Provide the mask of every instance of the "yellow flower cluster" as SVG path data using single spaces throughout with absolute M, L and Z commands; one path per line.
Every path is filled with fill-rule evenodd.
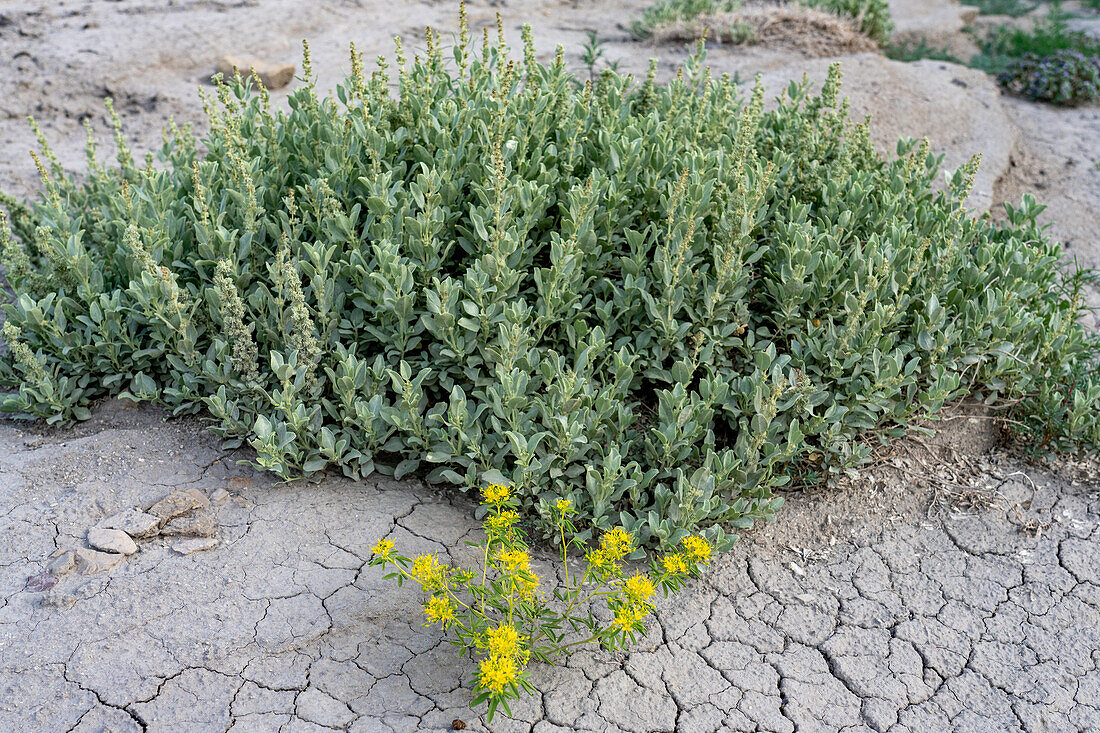
M 389 558 L 393 551 L 395 546 L 393 541 L 384 539 L 380 539 L 372 549 L 373 554 L 381 558 Z
M 563 515 L 569 512 L 572 508 L 572 501 L 568 499 L 559 499 L 556 504 L 557 511 Z
M 500 563 L 505 570 L 510 573 L 514 573 L 518 570 L 527 568 L 529 561 L 529 556 L 526 551 L 515 549 L 502 551 L 499 556 Z
M 487 657 L 480 663 L 479 683 L 482 687 L 499 695 L 503 693 L 505 687 L 514 683 L 518 677 L 518 668 L 527 663 L 528 653 L 523 649 L 520 636 L 515 627 L 508 623 L 486 632 Z
M 602 535 L 600 548 L 588 553 L 587 560 L 592 566 L 604 573 L 609 573 L 617 571 L 619 567 L 618 563 L 633 551 L 633 544 L 631 536 L 621 528 L 616 528 Z
M 519 518 L 518 513 L 514 510 L 507 510 L 489 517 L 485 520 L 484 527 L 489 534 L 499 537 L 508 533 Z
M 689 536 L 681 540 L 681 551 L 674 554 L 664 556 L 661 560 L 661 564 L 666 574 L 672 575 L 688 573 L 691 565 L 704 563 L 709 560 L 713 552 L 713 548 L 705 538 L 698 536 Z
M 530 557 L 526 551 L 518 549 L 510 549 L 500 553 L 498 560 L 507 577 L 511 589 L 519 595 L 523 600 L 531 600 L 539 582 L 537 575 L 529 568 Z
M 631 601 L 639 603 L 646 603 L 656 592 L 654 585 L 651 579 L 646 575 L 636 574 L 625 581 L 623 588 L 626 595 Z
M 648 605 L 627 603 L 616 609 L 614 619 L 612 625 L 620 630 L 626 631 L 631 629 L 648 615 L 650 609 Z
M 483 489 L 483 503 L 490 504 L 498 506 L 502 505 L 510 498 L 510 491 L 508 487 L 497 484 L 490 484 Z
M 683 539 L 681 543 L 684 550 L 696 563 L 702 563 L 708 561 L 712 553 L 712 548 L 709 542 L 705 538 L 698 536 L 688 536 Z
M 670 555 L 666 555 L 661 560 L 661 564 L 667 574 L 688 573 L 688 568 L 687 561 L 684 555 L 680 553 Z
M 648 576 L 636 573 L 625 581 L 622 586 L 622 594 L 618 605 L 614 609 L 614 617 L 612 625 L 622 631 L 630 630 L 643 620 L 653 608 L 649 601 L 656 591 L 653 582 Z
M 505 687 L 515 682 L 518 676 L 515 661 L 512 657 L 496 656 L 490 656 L 480 662 L 479 684 L 484 688 L 489 690 L 498 695 L 503 694 Z
M 433 595 L 424 609 L 429 623 L 439 623 L 445 628 L 455 620 L 455 610 L 449 598 L 445 596 Z
M 520 651 L 520 637 L 514 626 L 506 624 L 486 632 L 488 652 L 489 656 L 499 656 L 516 657 Z
M 408 573 L 419 582 L 424 590 L 430 592 L 447 589 L 446 577 L 448 567 L 439 563 L 432 555 L 420 555 L 415 559 Z

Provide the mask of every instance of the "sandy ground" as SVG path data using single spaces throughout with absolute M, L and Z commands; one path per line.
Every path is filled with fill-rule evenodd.
M 408 550 L 458 554 L 475 529 L 471 505 L 413 482 L 328 480 L 316 485 L 280 485 L 239 465 L 194 421 L 165 421 L 157 410 L 110 403 L 88 422 L 64 431 L 0 421 L 0 731 L 442 730 L 458 718 L 477 731 L 485 722 L 469 707 L 469 666 L 435 629 L 422 627 L 416 593 L 387 586 L 366 563 L 373 542 L 388 535 Z M 494 722 L 491 730 L 1060 731 L 1100 729 L 1100 485 L 1094 465 L 1027 466 L 999 453 L 989 419 L 959 414 L 933 442 L 909 441 L 844 490 L 790 496 L 779 523 L 755 529 L 682 597 L 663 605 L 648 637 L 628 654 L 578 654 L 562 669 L 534 667 L 533 679 L 543 692 Z M 103 98 L 114 97 L 136 150 L 153 149 L 168 118 L 201 125 L 197 91 L 222 53 L 296 62 L 301 38 L 309 38 L 321 85 L 329 88 L 345 72 L 349 40 L 367 55 L 392 54 L 391 36 L 401 34 L 413 51 L 423 43 L 422 25 L 453 29 L 457 10 L 450 4 L 359 0 L 208 0 L 0 3 L 0 55 L 9 65 L 0 79 L 0 188 L 26 194 L 36 185 L 26 115 L 36 116 L 67 167 L 80 168 L 86 118 L 110 156 Z M 1053 231 L 1084 264 L 1100 265 L 1100 109 L 1061 110 L 1006 98 L 980 73 L 942 62 L 902 64 L 864 53 L 842 59 L 854 111 L 873 114 L 876 142 L 887 152 L 900 135 L 929 137 L 951 168 L 980 151 L 984 166 L 971 202 L 979 211 L 1030 191 L 1049 204 Z M 658 55 L 662 76 L 673 74 L 687 50 L 632 42 L 624 27 L 648 0 L 605 2 L 510 0 L 469 6 L 475 27 L 494 25 L 498 10 L 510 35 L 530 21 L 544 57 L 560 42 L 575 65 L 589 28 L 607 40 L 607 58 L 638 74 Z M 97 574 L 49 572 L 66 550 L 85 547 L 88 530 L 125 508 L 145 508 L 176 490 L 195 490 L 208 503 L 183 518 L 211 524 L 218 546 L 182 556 L 173 538 L 142 539 L 138 553 Z M 713 47 L 711 66 L 750 79 L 758 70 L 775 93 L 791 77 L 821 78 L 830 59 L 810 59 L 785 49 Z M 956 34 L 965 10 L 944 0 L 895 1 L 899 31 Z

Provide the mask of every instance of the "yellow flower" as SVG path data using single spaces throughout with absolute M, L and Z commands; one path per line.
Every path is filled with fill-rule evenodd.
M 632 602 L 643 603 L 647 602 L 655 593 L 655 588 L 649 577 L 639 574 L 635 574 L 624 582 L 624 591 L 628 597 Z
M 485 528 L 489 533 L 499 535 L 506 532 L 518 521 L 519 517 L 518 513 L 513 510 L 508 510 L 488 518 L 485 523 Z
M 534 599 L 535 593 L 539 583 L 538 577 L 533 573 L 529 571 L 515 578 L 514 585 L 523 600 L 529 601 Z
M 409 572 L 411 576 L 419 582 L 424 590 L 429 591 L 442 590 L 446 588 L 446 576 L 447 566 L 439 564 L 433 556 L 427 555 L 420 555 L 415 560 Z
M 487 644 L 489 656 L 515 657 L 519 651 L 520 637 L 515 627 L 509 624 L 505 624 L 487 631 Z
M 556 504 L 557 511 L 562 514 L 569 512 L 572 508 L 572 501 L 568 499 L 559 499 Z
M 455 612 L 449 597 L 433 595 L 425 607 L 425 615 L 430 623 L 440 623 L 445 629 L 455 618 Z
M 501 505 L 509 499 L 510 495 L 510 489 L 505 486 L 497 484 L 490 484 L 483 489 L 483 503 L 497 505 Z
M 629 534 L 621 528 L 616 528 L 602 535 L 601 542 L 601 548 L 608 556 L 614 560 L 621 559 L 633 551 L 632 540 Z
M 695 562 L 700 563 L 707 561 L 710 557 L 712 553 L 712 549 L 710 543 L 702 537 L 698 536 L 688 536 L 683 539 L 681 543 L 687 553 Z
M 638 605 L 628 604 L 616 609 L 614 619 L 612 623 L 615 628 L 624 631 L 631 629 L 648 614 L 648 607 L 645 605 Z
M 503 693 L 505 687 L 514 683 L 518 676 L 514 659 L 509 656 L 490 656 L 480 663 L 479 685 L 499 695 Z
M 501 564 L 507 572 L 514 573 L 521 570 L 527 570 L 529 560 L 529 556 L 527 552 L 522 550 L 507 550 L 499 554 L 499 560 Z
M 372 549 L 372 553 L 377 556 L 383 558 L 388 558 L 394 549 L 394 544 L 391 540 L 381 539 Z
M 686 573 L 688 570 L 686 558 L 680 553 L 670 555 L 666 555 L 661 561 L 665 572 L 670 574 L 681 573 Z

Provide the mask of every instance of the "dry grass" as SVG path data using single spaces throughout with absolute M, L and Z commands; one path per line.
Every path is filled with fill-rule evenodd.
M 800 5 L 772 4 L 751 4 L 733 12 L 706 15 L 687 21 L 682 21 L 655 28 L 652 38 L 657 42 L 688 42 L 698 40 L 705 32 L 708 40 L 719 43 L 756 44 L 800 52 L 809 57 L 823 57 L 877 51 L 879 46 L 860 30 L 858 21 Z

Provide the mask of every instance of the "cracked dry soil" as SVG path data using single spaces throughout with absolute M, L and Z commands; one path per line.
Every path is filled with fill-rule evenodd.
M 469 563 L 463 541 L 477 536 L 472 503 L 411 481 L 327 479 L 319 484 L 281 484 L 239 465 L 197 421 L 168 421 L 160 411 L 110 402 L 74 429 L 52 430 L 0 420 L 0 731 L 446 731 L 457 718 L 473 730 L 489 729 L 468 706 L 470 666 L 435 628 L 424 628 L 416 591 L 396 588 L 365 564 L 378 537 L 391 537 L 409 554 L 430 550 Z M 777 523 L 752 530 L 681 596 L 661 604 L 648 636 L 627 653 L 576 653 L 563 668 L 533 667 L 531 680 L 543 691 L 492 722 L 492 731 L 976 731 L 1100 731 L 1100 484 L 1094 464 L 1037 469 L 990 452 L 989 422 L 963 417 L 932 441 L 900 445 L 862 478 L 841 489 L 791 496 Z M 0 15 L 0 54 L 11 66 L 0 82 L 6 105 L 0 117 L 0 186 L 19 194 L 36 188 L 25 114 L 36 115 L 68 168 L 80 165 L 86 118 L 101 142 L 111 137 L 101 100 L 113 96 L 139 153 L 155 142 L 167 118 L 201 124 L 194 91 L 223 52 L 296 61 L 299 38 L 309 36 L 323 89 L 345 73 L 347 40 L 368 54 L 390 53 L 395 32 L 418 44 L 424 24 L 453 28 L 455 11 L 451 3 L 373 0 L 118 0 L 111 2 L 7 0 Z M 888 150 L 899 135 L 928 135 L 954 166 L 976 151 L 986 155 L 976 207 L 1036 190 L 1051 207 L 1053 230 L 1085 264 L 1096 264 L 1100 169 L 1094 167 L 1097 109 L 1056 110 L 1002 98 L 982 74 L 940 62 L 901 64 L 864 54 L 843 59 L 856 112 L 875 111 L 875 129 Z M 97 575 L 43 576 L 56 550 L 83 547 L 88 528 L 123 509 L 147 506 L 176 489 L 197 489 L 215 500 L 217 548 L 182 556 L 168 537 L 141 541 L 138 553 Z M 661 78 L 674 73 L 686 51 L 631 42 L 621 25 L 650 0 L 493 0 L 470 5 L 474 28 L 493 27 L 499 9 L 510 32 L 531 20 L 544 55 L 562 42 L 575 66 L 588 29 L 599 28 L 611 59 L 641 74 L 650 55 L 661 56 Z M 718 48 L 709 57 L 717 72 L 766 73 L 772 91 L 809 68 L 818 79 L 829 62 L 774 49 Z M 890 0 L 899 23 L 961 13 L 953 2 Z M 542 574 L 562 570 L 543 560 Z
M 532 678 L 541 691 L 488 726 L 469 705 L 469 666 L 435 628 L 424 627 L 415 589 L 398 589 L 366 564 L 372 544 L 385 535 L 409 553 L 429 551 L 470 563 L 463 541 L 476 536 L 473 505 L 411 481 L 327 479 L 317 484 L 280 484 L 243 466 L 195 421 L 168 420 L 156 409 L 109 402 L 75 430 L 52 431 L 0 422 L 0 502 L 5 508 L 0 556 L 0 731 L 447 731 L 458 718 L 471 730 L 782 731 L 1067 731 L 1100 729 L 1100 488 L 1093 465 L 1069 466 L 1051 474 L 992 455 L 974 472 L 988 499 L 967 513 L 941 504 L 950 479 L 914 480 L 922 464 L 948 465 L 955 451 L 949 437 L 921 446 L 925 459 L 893 456 L 882 463 L 900 467 L 894 479 L 881 470 L 845 489 L 792 496 L 778 522 L 752 531 L 681 596 L 662 603 L 648 635 L 628 653 L 576 653 L 563 668 L 533 667 Z M 176 488 L 231 494 L 215 508 L 220 546 L 182 557 L 163 538 L 146 541 L 139 552 L 105 573 L 66 575 L 45 592 L 30 584 L 56 549 L 81 546 L 87 528 L 120 509 L 150 504 Z M 560 571 L 544 559 L 542 572 Z

